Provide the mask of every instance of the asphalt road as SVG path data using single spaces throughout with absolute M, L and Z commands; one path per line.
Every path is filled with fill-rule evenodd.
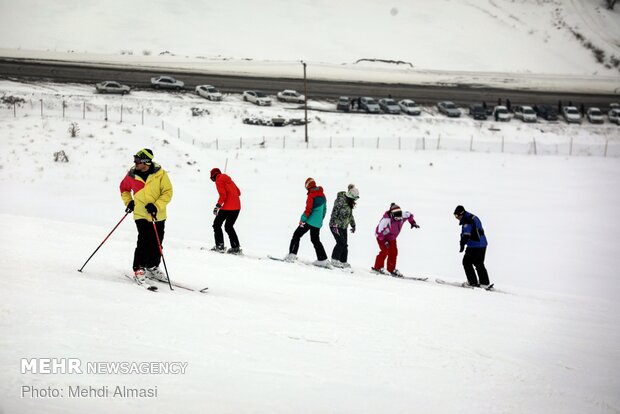
M 88 84 L 108 80 L 115 80 L 138 89 L 150 89 L 150 77 L 165 74 L 171 75 L 185 82 L 186 90 L 192 90 L 198 84 L 212 84 L 225 93 L 239 93 L 248 89 L 257 89 L 272 95 L 284 89 L 294 89 L 303 93 L 304 89 L 303 79 L 238 76 L 205 74 L 195 71 L 177 71 L 169 69 L 155 70 L 150 69 L 109 67 L 101 64 L 70 64 L 59 62 L 24 60 L 12 58 L 0 58 L 0 78 L 30 80 L 46 80 L 55 82 L 82 83 Z M 509 98 L 512 104 L 548 104 L 557 105 L 559 100 L 565 105 L 571 102 L 576 105 L 594 106 L 607 108 L 611 102 L 618 102 L 618 95 L 587 94 L 483 88 L 466 85 L 457 86 L 371 83 L 336 81 L 321 81 L 309 79 L 307 83 L 307 94 L 309 98 L 320 99 L 336 99 L 340 96 L 356 97 L 361 96 L 371 96 L 377 98 L 391 96 L 396 99 L 410 98 L 422 104 L 432 104 L 444 100 L 450 100 L 463 106 L 484 101 L 493 106 L 500 97 L 504 103 Z

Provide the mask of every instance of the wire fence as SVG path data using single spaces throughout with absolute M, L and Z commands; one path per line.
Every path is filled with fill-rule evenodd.
M 490 153 L 504 153 L 533 155 L 620 157 L 620 140 L 597 136 L 578 139 L 572 136 L 547 140 L 539 138 L 506 140 L 504 136 L 481 137 L 472 135 L 464 137 L 437 136 L 370 137 L 310 136 L 308 143 L 301 139 L 284 136 L 224 137 L 212 137 L 198 136 L 187 128 L 179 126 L 158 109 L 122 104 L 106 104 L 86 102 L 47 100 L 28 100 L 0 105 L 0 117 L 5 118 L 31 117 L 35 116 L 65 119 L 69 121 L 87 120 L 133 124 L 160 129 L 171 137 L 202 148 L 216 150 L 239 150 L 252 148 L 309 149 L 353 149 L 357 148 L 383 150 L 422 151 L 434 151 L 445 150 Z M 619 132 L 616 136 L 620 138 L 620 130 L 611 125 L 610 130 Z

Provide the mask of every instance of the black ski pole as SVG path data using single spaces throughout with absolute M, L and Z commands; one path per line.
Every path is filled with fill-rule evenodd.
M 169 286 L 170 290 L 174 290 L 171 283 L 166 264 L 165 259 L 163 254 L 163 250 L 158 233 L 156 226 L 155 215 L 152 216 L 153 219 L 152 222 L 157 241 L 160 253 L 164 267 L 168 281 Z
M 107 240 L 116 229 L 127 216 L 130 212 L 126 212 L 126 213 L 116 225 L 95 250 L 86 261 L 80 269 L 77 270 L 81 273 L 83 269 L 90 260 L 96 253 Z

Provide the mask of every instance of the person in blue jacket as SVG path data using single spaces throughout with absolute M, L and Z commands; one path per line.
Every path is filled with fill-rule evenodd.
M 312 264 L 319 266 L 326 267 L 330 267 L 324 247 L 320 240 L 320 229 L 326 214 L 327 208 L 326 198 L 322 187 L 318 186 L 313 178 L 308 178 L 305 182 L 305 187 L 307 191 L 307 197 L 305 209 L 301 216 L 298 226 L 293 235 L 289 248 L 289 253 L 284 260 L 289 261 L 296 261 L 301 237 L 309 231 L 312 243 L 314 247 L 317 257 L 317 261 Z
M 462 263 L 464 268 L 467 279 L 467 284 L 474 287 L 488 287 L 490 283 L 488 273 L 484 263 L 488 243 L 483 226 L 479 218 L 471 213 L 466 211 L 462 205 L 458 205 L 454 212 L 454 217 L 458 220 L 461 227 L 460 248 L 460 252 L 465 251 Z

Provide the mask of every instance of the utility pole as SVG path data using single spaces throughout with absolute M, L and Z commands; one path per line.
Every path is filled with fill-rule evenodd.
M 307 89 L 306 64 L 303 60 L 301 62 L 303 66 L 304 84 L 304 108 L 305 120 L 304 124 L 305 128 L 305 142 L 308 143 L 308 127 L 307 106 L 307 100 L 308 98 L 307 93 Z

